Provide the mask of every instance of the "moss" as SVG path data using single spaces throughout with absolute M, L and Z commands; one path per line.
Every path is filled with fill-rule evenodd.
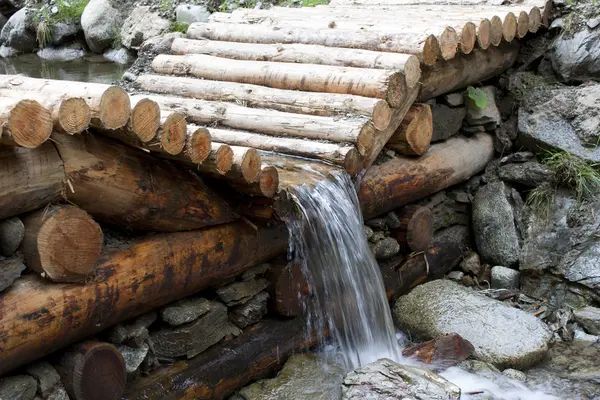
M 180 32 L 184 34 L 186 34 L 189 27 L 189 25 L 188 23 L 180 22 L 174 22 L 171 24 L 170 31 L 175 32 Z

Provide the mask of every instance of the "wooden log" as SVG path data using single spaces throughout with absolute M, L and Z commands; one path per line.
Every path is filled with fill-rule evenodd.
M 280 138 L 242 131 L 238 131 L 210 128 L 210 132 L 211 136 L 215 141 L 232 145 L 251 147 L 262 150 L 324 160 L 344 167 L 348 173 L 355 175 L 361 169 L 361 158 L 355 147 L 300 139 L 286 138 Z
M 89 340 L 73 346 L 60 356 L 54 364 L 71 399 L 76 400 L 116 400 L 120 399 L 125 390 L 127 376 L 124 358 L 119 350 L 113 344 Z
M 210 132 L 207 128 L 194 126 L 188 126 L 187 138 L 186 138 L 184 150 L 182 154 L 192 163 L 199 164 L 205 161 L 208 157 L 212 148 L 212 141 Z
M 517 21 L 517 37 L 520 39 L 526 36 L 529 31 L 529 16 L 528 12 L 522 10 L 519 14 Z
M 25 231 L 25 228 L 22 221 L 17 217 L 11 217 L 0 222 L 0 255 L 8 257 L 14 254 L 19 247 L 23 239 Z
M 410 108 L 400 126 L 388 142 L 386 146 L 401 154 L 408 155 L 421 155 L 426 153 L 430 146 L 433 130 L 433 124 L 431 108 L 428 104 L 415 104 Z
M 519 49 L 519 43 L 516 41 L 512 43 L 504 43 L 497 47 L 491 47 L 484 51 L 476 49 L 469 55 L 455 57 L 453 60 L 440 62 L 433 66 L 424 69 L 422 78 L 423 86 L 419 97 L 419 101 L 424 102 L 439 95 L 456 91 L 498 75 L 512 66 L 516 60 Z
M 268 306 L 270 311 L 284 317 L 296 317 L 304 314 L 303 296 L 307 296 L 310 292 L 310 288 L 299 263 L 289 262 L 272 265 L 266 277 L 270 280 Z
M 252 183 L 241 182 L 236 179 L 231 180 L 232 186 L 235 189 L 246 194 L 271 198 L 275 196 L 279 191 L 279 172 L 275 167 L 263 164 L 261 167 L 260 172 L 256 181 Z
M 475 349 L 471 343 L 456 333 L 448 333 L 440 336 L 432 340 L 404 348 L 401 354 L 405 357 L 409 357 L 421 362 L 428 364 L 432 364 L 437 368 L 444 369 L 452 367 L 474 355 Z
M 406 84 L 403 75 L 399 72 L 390 70 L 343 67 L 324 65 L 281 63 L 225 59 L 202 54 L 174 55 L 161 54 L 152 61 L 152 69 L 157 73 L 176 75 L 191 75 L 198 78 L 254 84 L 281 89 L 348 94 L 385 99 L 392 108 L 401 103 L 406 90 Z
M 231 169 L 233 165 L 233 152 L 230 146 L 225 144 L 212 142 L 211 145 L 211 150 L 209 155 L 206 160 L 205 159 L 201 165 L 198 165 L 198 169 L 211 173 L 223 175 L 227 174 Z
M 77 207 L 68 205 L 58 205 L 35 211 L 23 217 L 25 234 L 19 250 L 24 254 L 26 265 L 44 277 L 55 282 L 85 282 L 94 272 L 103 244 L 103 234 L 99 225 L 93 220 L 89 214 Z
M 404 249 L 405 251 L 409 250 L 415 252 L 420 252 L 425 251 L 429 248 L 433 235 L 433 216 L 430 209 L 415 205 L 408 205 L 397 211 L 398 216 L 401 224 L 399 228 L 392 230 L 392 235 Z
M 190 122 L 204 125 L 215 124 L 241 130 L 256 132 L 273 136 L 295 137 L 346 143 L 355 143 L 359 153 L 365 153 L 371 151 L 379 134 L 371 122 L 363 118 L 350 118 L 346 119 L 287 113 L 272 110 L 254 109 L 230 103 L 187 99 L 165 96 L 152 96 L 153 99 L 159 103 L 162 109 L 180 113 L 186 116 Z
M 514 39 L 517 34 L 517 19 L 511 11 L 505 14 L 503 21 L 503 37 L 506 42 L 510 42 Z
M 325 116 L 336 116 L 340 114 L 355 114 L 369 118 L 376 129 L 385 129 L 389 125 L 391 117 L 391 110 L 385 100 L 352 95 L 293 91 L 248 84 L 181 77 L 154 75 L 140 75 L 135 82 L 138 87 L 143 90 L 162 94 L 177 95 L 202 100 L 217 101 L 240 102 L 249 107 L 271 109 L 291 113 Z
M 477 43 L 479 47 L 484 50 L 488 48 L 492 41 L 492 24 L 490 20 L 484 17 L 480 22 L 477 28 L 476 37 L 477 35 Z
M 210 287 L 216 287 L 256 264 L 269 259 L 285 251 L 287 244 L 287 232 L 283 226 L 254 229 L 242 221 L 197 231 L 152 235 L 141 239 L 130 246 L 124 245 L 101 256 L 94 279 L 86 285 L 60 284 L 49 285 L 34 275 L 21 278 L 1 297 L 0 312 L 4 316 L 0 321 L 0 335 L 3 339 L 2 363 L 0 363 L 0 375 L 79 340 L 86 338 L 109 327 Z
M 131 113 L 131 129 L 141 142 L 145 143 L 150 141 L 155 138 L 161 126 L 161 113 L 158 104 L 153 100 L 146 98 L 139 98 L 141 99 L 132 100 L 133 107 Z
M 229 204 L 212 190 L 188 172 L 177 168 L 166 161 L 158 160 L 151 156 L 106 138 L 85 134 L 76 136 L 54 135 L 53 139 L 63 161 L 69 184 L 66 196 L 70 202 L 79 206 L 99 220 L 136 229 L 162 231 L 175 231 L 190 230 L 231 221 L 238 217 Z
M 503 22 L 501 18 L 495 15 L 490 19 L 491 27 L 490 36 L 491 44 L 495 46 L 499 46 L 503 38 Z
M 194 40 L 178 38 L 173 41 L 171 49 L 172 54 L 178 55 L 193 54 L 202 54 L 240 60 L 280 62 L 325 65 L 374 69 L 384 69 L 401 71 L 408 87 L 413 87 L 418 83 L 420 76 L 420 64 L 418 58 L 412 54 L 389 53 L 357 49 L 335 48 L 317 45 L 293 44 L 272 44 L 227 42 L 207 40 Z
M 462 54 L 469 54 L 474 49 L 477 38 L 477 28 L 475 24 L 471 22 L 466 22 L 460 31 L 460 33 L 458 36 L 458 47 Z
M 53 145 L 48 142 L 35 149 L 28 149 L 17 147 L 0 147 L 0 219 L 3 219 L 41 208 L 60 197 L 65 187 L 66 179 L 62 161 Z
M 433 145 L 425 155 L 417 159 L 400 156 L 382 164 L 373 166 L 369 169 L 361 180 L 358 195 L 365 220 L 413 202 L 448 187 L 466 180 L 483 169 L 493 158 L 493 141 L 491 136 L 487 134 L 479 134 L 470 138 L 460 137 L 454 137 L 444 142 Z
M 537 7 L 534 6 L 529 12 L 528 16 L 529 22 L 529 32 L 534 33 L 536 33 L 542 25 L 542 14 L 541 10 Z
M 5 145 L 18 146 L 26 148 L 36 148 L 49 139 L 53 126 L 52 114 L 48 110 L 35 100 L 24 100 L 14 99 L 10 97 L 2 97 L 0 100 L 0 122 L 1 126 L 0 137 L 0 144 Z
M 434 64 L 440 54 L 440 48 L 437 38 L 433 35 L 412 32 L 383 34 L 378 32 L 359 32 L 352 30 L 328 29 L 320 29 L 255 25 L 247 25 L 220 23 L 194 23 L 189 28 L 187 34 L 190 39 L 206 39 L 223 41 L 247 43 L 286 44 L 308 44 L 342 48 L 354 48 L 367 50 L 408 54 L 414 54 L 423 62 L 428 65 Z
M 232 167 L 230 171 L 226 174 L 227 178 L 245 183 L 250 183 L 257 182 L 261 171 L 261 156 L 255 149 L 239 146 L 230 146 L 233 153 Z

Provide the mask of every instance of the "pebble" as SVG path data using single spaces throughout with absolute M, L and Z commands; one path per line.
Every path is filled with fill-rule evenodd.
M 525 373 L 522 372 L 518 370 L 509 368 L 502 371 L 502 374 L 511 379 L 522 381 L 526 381 L 527 377 L 526 377 Z

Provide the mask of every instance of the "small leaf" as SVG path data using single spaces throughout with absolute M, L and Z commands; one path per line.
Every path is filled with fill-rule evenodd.
M 485 109 L 487 105 L 488 101 L 486 93 L 483 90 L 479 88 L 475 88 L 471 86 L 470 85 L 467 89 L 467 93 L 469 98 L 470 98 L 477 108 L 481 109 Z

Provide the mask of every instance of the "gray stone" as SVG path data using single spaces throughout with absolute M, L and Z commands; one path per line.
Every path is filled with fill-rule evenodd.
M 516 152 L 509 155 L 501 159 L 501 163 L 502 165 L 510 163 L 522 163 L 533 160 L 535 156 L 532 152 L 525 151 L 521 151 L 523 152 Z
M 23 257 L 20 253 L 16 253 L 10 257 L 4 257 L 0 256 L 0 292 L 10 287 L 21 275 L 21 274 L 26 268 L 23 262 Z
M 575 309 L 573 312 L 574 319 L 589 333 L 593 335 L 600 335 L 600 308 L 588 306 L 579 309 Z
M 90 0 L 86 6 L 81 17 L 81 26 L 84 33 L 86 42 L 92 52 L 101 53 L 107 48 L 112 46 L 119 35 L 122 23 L 122 18 L 118 10 L 112 7 L 109 0 Z
M 54 45 L 59 45 L 63 43 L 68 39 L 73 37 L 79 32 L 80 28 L 79 23 L 64 23 L 60 22 L 51 25 L 51 39 L 50 43 Z
M 150 348 L 148 344 L 144 344 L 141 348 L 133 348 L 128 346 L 122 345 L 117 346 L 117 348 L 121 353 L 125 361 L 126 372 L 129 374 L 134 374 L 140 367 L 142 363 L 145 359 L 148 353 Z
M 189 24 L 196 22 L 208 22 L 211 13 L 205 5 L 185 4 L 180 4 L 175 8 L 176 18 L 177 22 Z
M 371 227 L 364 225 L 364 230 L 366 239 L 369 241 L 371 241 L 372 236 L 373 238 L 374 233 L 373 229 Z
M 553 171 L 544 165 L 534 161 L 531 161 L 523 163 L 504 165 L 500 167 L 498 172 L 500 179 L 505 181 L 519 184 L 531 187 L 535 187 L 550 180 L 553 176 Z
M 399 218 L 396 213 L 392 211 L 387 214 L 386 219 L 386 225 L 391 229 L 395 229 L 400 228 L 401 224 Z
M 0 400 L 33 400 L 36 394 L 37 384 L 36 380 L 33 377 L 24 375 L 19 375 L 17 376 L 13 376 L 2 378 L 0 378 Z
M 464 273 L 461 271 L 451 271 L 447 276 L 448 279 L 458 282 L 461 282 L 464 276 Z
M 0 42 L 7 46 L 16 50 L 16 51 L 28 53 L 33 51 L 36 46 L 36 36 L 33 27 L 33 19 L 35 14 L 35 10 L 28 8 L 22 8 L 10 17 L 0 33 Z
M 461 132 L 462 132 L 468 135 L 473 135 L 473 134 L 486 132 L 486 128 L 482 125 L 478 125 L 470 126 L 466 125 L 461 128 Z
M 241 278 L 244 281 L 249 281 L 263 275 L 268 272 L 271 267 L 269 263 L 263 263 L 251 268 L 247 270 L 242 273 Z
M 211 303 L 209 300 L 202 298 L 187 298 L 167 306 L 160 311 L 160 315 L 163 321 L 167 322 L 170 326 L 177 326 L 194 321 L 211 310 Z
M 265 279 L 261 278 L 260 279 L 242 282 L 235 282 L 217 289 L 217 293 L 222 301 L 228 306 L 234 306 L 247 303 L 250 300 L 257 294 L 266 289 L 269 285 L 269 281 Z
M 471 126 L 485 125 L 490 124 L 497 126 L 501 123 L 501 116 L 495 100 L 496 89 L 492 86 L 486 86 L 481 88 L 487 97 L 487 106 L 483 109 L 473 106 L 467 107 L 466 123 Z
M 163 18 L 157 13 L 153 12 L 148 6 L 139 6 L 134 8 L 130 16 L 125 21 L 121 30 L 121 40 L 124 47 L 131 48 L 137 48 L 145 41 L 151 38 L 161 35 L 169 30 L 171 24 L 168 19 Z
M 400 297 L 393 306 L 393 316 L 397 325 L 412 335 L 426 339 L 434 338 L 446 333 L 457 333 L 474 346 L 476 358 L 493 364 L 501 368 L 525 369 L 539 362 L 547 353 L 552 334 L 545 324 L 532 315 L 481 294 L 448 280 L 437 280 L 416 287 L 408 295 Z
M 491 287 L 494 289 L 519 289 L 520 279 L 520 275 L 519 271 L 501 266 L 494 266 L 491 270 Z
M 378 231 L 379 232 L 374 232 L 374 233 L 369 240 L 372 243 L 376 243 L 382 240 L 386 237 L 384 232 Z
M 451 107 L 458 107 L 462 105 L 464 105 L 464 94 L 461 92 L 455 92 L 457 93 L 453 93 L 442 95 L 442 99 L 444 103 Z
M 432 107 L 433 130 L 431 142 L 435 142 L 444 140 L 458 133 L 463 123 L 463 121 L 467 113 L 467 109 L 465 107 L 453 108 L 441 104 L 437 104 Z
M 549 148 L 560 149 L 593 162 L 600 162 L 600 146 L 596 146 L 600 140 L 600 113 L 597 106 L 600 102 L 600 85 L 552 90 L 547 90 L 533 100 L 530 107 L 520 107 L 518 119 L 519 135 L 518 142 L 524 147 L 536 152 L 540 150 Z
M 374 255 L 377 260 L 386 260 L 392 258 L 400 252 L 400 246 L 396 239 L 389 237 L 384 238 L 384 239 L 377 242 L 371 246 L 372 251 Z
M 391 360 L 384 358 L 350 372 L 345 376 L 342 386 L 342 400 L 349 400 L 459 400 L 461 393 L 460 388 L 456 386 L 439 375 L 432 371 L 416 367 L 399 364 Z
M 122 47 L 118 49 L 109 49 L 104 52 L 103 57 L 108 60 L 112 61 L 112 62 L 125 65 L 131 63 L 135 61 L 136 57 L 133 51 L 127 49 Z
M 56 370 L 51 364 L 45 361 L 40 361 L 35 363 L 28 366 L 26 370 L 27 373 L 35 378 L 38 384 L 37 389 L 38 393 L 44 397 L 46 397 L 50 394 L 61 379 Z
M 508 368 L 510 369 L 506 369 L 501 373 L 510 379 L 512 379 L 520 381 L 526 381 L 527 379 L 526 374 L 521 371 L 514 369 L 512 369 Z
M 232 323 L 242 329 L 248 326 L 256 323 L 261 320 L 263 316 L 267 314 L 267 301 L 269 296 L 267 292 L 262 292 L 254 296 L 248 303 L 238 306 L 232 307 L 229 311 L 229 318 Z
M 473 203 L 472 217 L 476 243 L 480 256 L 491 264 L 499 265 L 512 266 L 518 262 L 520 249 L 517 228 L 515 224 L 513 210 L 507 198 L 507 189 L 503 182 L 492 182 L 480 188 L 475 197 Z
M 70 400 L 69 396 L 62 382 L 59 382 L 52 392 L 43 400 Z
M 374 229 L 375 230 L 385 230 L 387 227 L 385 218 L 374 218 L 365 222 L 366 225 Z
M 597 31 L 590 29 L 584 25 L 578 31 L 571 35 L 559 35 L 555 42 L 551 55 L 552 66 L 558 75 L 566 81 L 579 81 L 596 80 L 600 78 L 600 38 Z
M 474 252 L 472 252 L 466 255 L 459 265 L 459 268 L 465 273 L 475 276 L 479 277 L 482 271 L 482 267 L 479 255 Z
M 124 324 L 117 325 L 110 329 L 108 336 L 109 341 L 114 344 L 126 344 L 131 347 L 142 347 L 144 343 L 149 337 L 149 333 L 148 328 L 157 320 L 157 314 L 154 312 L 150 312 Z
M 496 129 L 493 136 L 494 142 L 494 149 L 496 153 L 502 155 L 510 152 L 513 148 L 513 143 L 511 139 L 507 136 L 505 131 L 501 129 Z
M 586 23 L 589 29 L 594 29 L 600 26 L 600 17 L 596 17 L 587 21 L 587 23 Z
M 155 37 L 151 38 L 143 42 L 139 50 L 138 54 L 150 55 L 165 54 L 170 53 L 171 48 L 173 41 L 177 38 L 182 38 L 186 36 L 181 32 L 171 32 Z

